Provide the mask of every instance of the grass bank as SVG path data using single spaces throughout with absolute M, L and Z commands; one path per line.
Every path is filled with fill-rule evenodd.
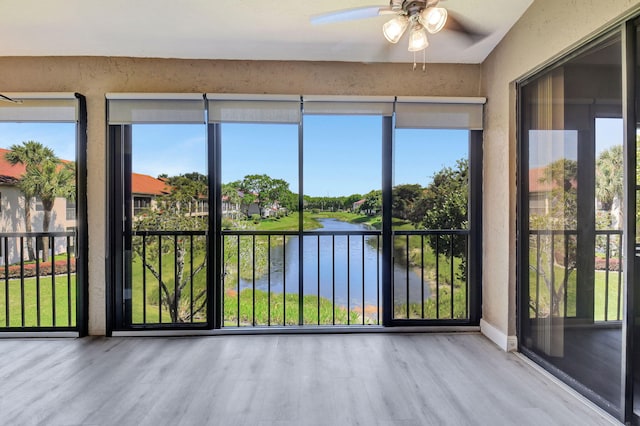
M 40 277 L 39 280 L 35 278 L 27 278 L 22 281 L 18 279 L 0 280 L 0 327 L 23 327 L 22 319 L 24 315 L 24 327 L 53 327 L 55 318 L 55 326 L 62 327 L 73 327 L 76 323 L 76 277 L 74 273 L 68 281 L 66 275 L 53 277 L 49 276 Z M 7 298 L 9 302 L 7 311 L 6 306 Z M 38 307 L 40 316 L 38 320 Z M 9 317 L 7 322 L 7 312 Z
M 258 326 L 274 325 L 287 326 L 299 324 L 300 306 L 300 295 L 293 293 L 271 293 L 261 290 L 244 289 L 239 292 L 230 289 L 225 291 L 224 304 L 224 325 L 229 326 L 250 326 L 254 324 Z M 362 307 L 354 308 L 349 311 L 344 307 L 335 305 L 335 311 L 331 300 L 326 298 L 313 295 L 307 295 L 302 298 L 303 324 L 308 325 L 345 325 L 349 322 L 353 324 L 363 324 Z M 364 324 L 375 324 L 377 317 L 377 311 L 375 307 L 366 306 L 364 314 Z

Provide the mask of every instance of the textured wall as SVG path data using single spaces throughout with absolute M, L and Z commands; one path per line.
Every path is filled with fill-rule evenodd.
M 105 332 L 105 246 L 106 218 L 105 212 L 106 186 L 106 150 L 105 93 L 112 92 L 204 93 L 208 92 L 227 93 L 322 94 L 333 95 L 402 95 L 431 96 L 480 96 L 480 65 L 428 65 L 427 72 L 411 71 L 411 64 L 364 64 L 333 62 L 276 62 L 185 60 L 89 57 L 0 57 L 0 92 L 77 92 L 87 96 L 88 118 L 88 201 L 89 233 L 89 300 L 90 306 L 89 331 L 96 336 Z
M 506 337 L 516 334 L 516 162 L 516 125 L 515 80 L 546 63 L 587 38 L 596 32 L 609 27 L 620 18 L 640 8 L 640 0 L 536 0 L 483 64 L 482 94 L 488 98 L 485 121 L 484 209 L 483 286 L 483 319 Z

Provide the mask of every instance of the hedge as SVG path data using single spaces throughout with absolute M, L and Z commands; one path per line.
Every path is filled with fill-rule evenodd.
M 48 261 L 39 263 L 39 276 L 50 276 L 52 271 L 52 262 Z M 67 274 L 67 260 L 55 260 L 55 271 L 56 275 L 61 274 Z M 27 278 L 36 276 L 36 263 L 29 263 L 24 265 L 24 277 Z M 9 278 L 20 278 L 21 266 L 13 264 L 15 265 L 9 265 L 8 270 Z M 76 273 L 76 262 L 75 257 L 69 260 L 71 273 Z M 0 279 L 4 279 L 6 269 L 4 266 L 0 266 Z
M 609 266 L 608 270 L 611 271 L 619 271 L 620 269 L 620 260 L 617 258 L 610 258 L 608 267 Z M 595 260 L 595 269 L 598 270 L 607 270 L 606 259 L 604 258 L 596 257 Z

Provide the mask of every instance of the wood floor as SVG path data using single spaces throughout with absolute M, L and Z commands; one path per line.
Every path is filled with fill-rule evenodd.
M 165 338 L 138 337 L 66 339 L 0 340 L 0 425 L 40 424 L 49 425 L 404 425 L 603 425 L 611 421 L 576 399 L 516 355 L 503 352 L 479 334 L 385 334 L 217 336 Z

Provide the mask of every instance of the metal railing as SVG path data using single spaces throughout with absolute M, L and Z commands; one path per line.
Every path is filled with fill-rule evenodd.
M 305 231 L 302 235 L 302 252 L 301 247 L 301 234 L 297 232 L 241 231 L 223 231 L 223 296 L 224 326 L 285 326 L 318 325 L 378 325 L 381 321 L 381 249 L 381 231 Z
M 223 296 L 224 325 L 237 327 L 266 326 L 339 325 L 381 325 L 382 273 L 381 232 L 373 230 L 363 231 L 313 231 L 297 232 L 241 231 L 223 231 Z M 393 319 L 469 320 L 469 288 L 467 254 L 469 239 L 469 230 L 425 230 L 421 231 L 395 231 L 392 287 Z
M 73 249 L 75 245 L 75 232 L 0 233 L 0 309 L 0 331 L 29 330 L 56 330 L 76 328 L 76 260 Z
M 133 231 L 131 238 L 132 255 L 130 264 L 128 288 L 124 291 L 131 294 L 130 302 L 126 308 L 132 325 L 177 325 L 206 323 L 207 293 L 207 231 Z
M 418 230 L 394 232 L 394 260 L 393 289 L 394 319 L 447 319 L 460 320 L 469 318 L 469 287 L 467 254 L 469 243 L 469 230 L 456 229 L 458 230 Z
M 592 312 L 592 318 L 585 318 L 597 322 L 618 321 L 622 319 L 623 300 L 622 298 L 623 230 L 595 230 L 595 251 L 592 255 L 593 263 L 586 275 L 594 278 L 577 283 L 577 275 L 579 266 L 577 246 L 578 230 L 529 230 L 529 280 L 530 318 L 545 318 L 551 316 L 555 317 L 574 318 L 578 316 L 578 312 Z M 588 301 L 593 293 L 593 306 L 579 307 L 582 291 L 587 291 L 589 295 Z M 585 264 L 590 265 L 591 259 Z

